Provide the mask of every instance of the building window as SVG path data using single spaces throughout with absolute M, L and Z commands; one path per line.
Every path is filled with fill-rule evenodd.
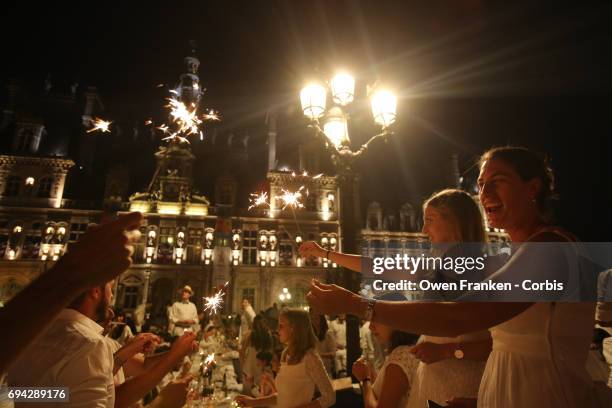
M 255 310 L 255 289 L 253 288 L 243 288 L 242 291 L 242 296 L 241 300 L 246 299 L 248 300 L 251 305 Z
M 316 194 L 310 194 L 307 196 L 306 203 L 306 209 L 309 211 L 317 211 L 317 200 L 318 198 Z
M 219 203 L 222 204 L 231 205 L 232 203 L 232 198 L 233 188 L 232 184 L 227 183 L 229 184 L 223 184 L 220 188 L 219 199 Z
M 77 241 L 80 237 L 80 236 L 86 232 L 88 225 L 88 223 L 72 223 L 70 226 L 69 243 L 73 243 Z
M 384 257 L 385 255 L 385 243 L 381 240 L 372 240 L 370 244 L 370 246 L 372 257 Z
M 41 242 L 41 235 L 26 235 L 22 248 L 21 254 L 21 258 L 26 259 L 37 259 L 39 255 L 40 248 Z
M 8 178 L 4 194 L 6 196 L 18 196 L 20 191 L 21 183 L 21 179 L 19 176 L 13 175 Z
M 389 240 L 387 244 L 387 256 L 392 257 L 393 257 L 397 254 L 403 255 L 403 245 L 401 241 L 399 240 Z
M 187 263 L 200 263 L 201 258 L 202 246 L 203 229 L 199 228 L 199 229 L 190 228 L 188 232 L 187 251 Z
M 160 230 L 160 234 L 158 247 L 157 262 L 160 263 L 173 263 L 174 235 L 174 228 L 162 227 Z
M 19 133 L 17 140 L 16 146 L 16 150 L 19 151 L 25 151 L 29 150 L 33 137 L 34 136 L 32 130 L 28 129 L 22 129 Z
M 243 232 L 243 264 L 252 265 L 257 265 L 257 231 L 253 230 L 248 230 Z
M 279 247 L 280 250 L 279 255 L 279 264 L 283 266 L 291 266 L 293 262 L 293 245 L 289 242 L 281 242 L 281 243 Z
M 138 298 L 139 290 L 138 286 L 126 286 L 124 292 L 123 307 L 127 309 L 135 309 L 138 304 Z
M 45 177 L 40 180 L 37 197 L 46 198 L 50 197 L 53 180 L 51 177 Z

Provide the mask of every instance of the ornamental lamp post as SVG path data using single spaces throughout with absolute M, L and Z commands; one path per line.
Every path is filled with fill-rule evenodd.
M 372 136 L 356 150 L 352 150 L 349 136 L 347 107 L 353 103 L 355 95 L 355 78 L 345 72 L 340 72 L 331 79 L 327 88 L 319 82 L 308 83 L 300 92 L 300 98 L 302 110 L 316 136 L 323 139 L 337 171 L 340 190 L 339 204 L 340 234 L 340 248 L 342 252 L 355 254 L 360 252 L 357 246 L 357 233 L 361 224 L 359 206 L 359 196 L 358 192 L 359 178 L 353 167 L 354 162 L 366 151 L 371 142 L 379 138 L 386 139 L 393 134 L 391 127 L 396 120 L 397 98 L 390 90 L 377 86 L 368 89 L 373 120 L 381 128 L 380 132 Z M 347 316 L 347 373 L 351 373 L 352 363 L 358 359 L 361 353 L 359 339 L 359 320 L 354 316 Z M 360 275 L 343 267 L 341 285 L 354 292 L 359 291 Z M 328 99 L 328 89 L 331 95 Z M 331 103 L 327 104 L 329 98 Z

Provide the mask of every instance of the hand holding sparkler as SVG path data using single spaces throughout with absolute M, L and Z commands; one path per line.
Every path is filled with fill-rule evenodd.
M 178 358 L 182 358 L 185 356 L 190 354 L 198 349 L 198 345 L 195 340 L 196 336 L 194 332 L 189 331 L 185 331 L 183 335 L 176 340 L 172 345 L 170 352 Z

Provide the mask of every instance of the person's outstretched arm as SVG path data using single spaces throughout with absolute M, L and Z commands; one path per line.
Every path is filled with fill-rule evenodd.
M 300 255 L 306 257 L 316 257 L 325 258 L 327 255 L 329 260 L 356 272 L 363 272 L 363 264 L 370 265 L 371 263 L 371 259 L 357 255 L 346 254 L 329 250 L 329 256 L 327 250 L 324 249 L 315 242 L 313 241 L 309 241 L 302 244 L 299 249 Z
M 494 303 L 472 302 L 392 302 L 378 301 L 376 303 L 372 321 L 403 331 L 443 337 L 455 337 L 459 335 L 487 329 L 508 320 L 524 311 L 534 303 L 526 302 L 498 302 Z M 365 316 L 368 306 L 366 299 L 336 285 L 327 285 L 313 280 L 310 291 L 307 296 L 309 303 L 317 312 L 331 315 L 336 314 L 347 313 L 362 317 Z
M 28 346 L 74 298 L 84 291 L 97 285 L 102 285 L 116 277 L 131 265 L 133 249 L 131 243 L 139 238 L 138 228 L 142 219 L 141 213 L 130 213 L 120 216 L 114 221 L 90 228 L 53 267 L 43 274 L 8 302 L 6 306 L 0 309 L 0 327 L 10 336 L 4 336 L 3 345 L 0 349 L 0 376 L 7 371 L 10 366 Z

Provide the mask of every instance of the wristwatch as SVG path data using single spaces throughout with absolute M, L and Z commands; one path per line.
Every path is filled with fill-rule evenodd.
M 454 354 L 455 359 L 460 360 L 462 360 L 464 357 L 464 352 L 461 348 L 461 344 L 457 344 L 457 346 L 456 346 L 453 354 Z

